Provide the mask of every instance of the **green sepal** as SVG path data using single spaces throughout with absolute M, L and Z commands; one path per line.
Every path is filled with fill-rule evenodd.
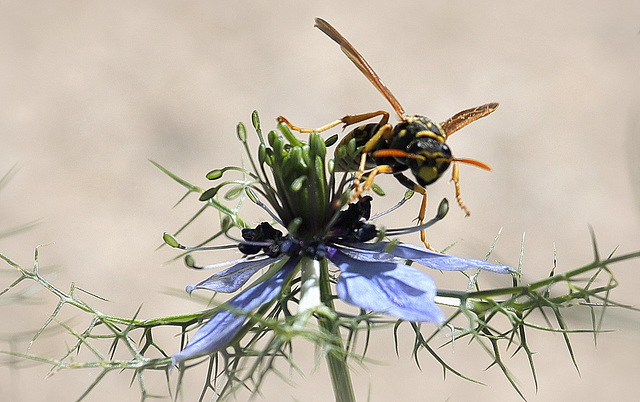
M 272 147 L 274 147 L 274 144 L 276 140 L 279 136 L 276 131 L 272 130 L 268 133 L 267 137 L 269 144 Z
M 449 210 L 449 204 L 447 198 L 443 198 L 438 206 L 436 218 L 440 219 L 444 218 L 447 214 Z
M 292 181 L 290 188 L 293 192 L 297 192 L 300 191 L 305 181 L 307 181 L 308 177 L 306 176 L 301 176 Z
M 245 188 L 244 186 L 238 186 L 231 188 L 226 194 L 225 192 L 224 198 L 227 200 L 232 200 L 236 198 L 241 195 Z
M 380 186 L 375 183 L 372 183 L 371 188 L 372 191 L 376 194 L 380 196 L 385 196 L 386 194 L 384 190 Z
M 334 134 L 326 139 L 324 142 L 325 143 L 325 147 L 329 147 L 335 144 L 337 141 L 339 137 L 338 134 Z
M 237 135 L 240 141 L 244 143 L 247 139 L 246 129 L 243 123 L 241 122 L 237 124 Z
M 184 263 L 187 267 L 192 268 L 196 267 L 195 266 L 195 261 L 193 257 L 189 254 L 186 254 L 184 258 Z
M 221 169 L 215 169 L 207 173 L 205 177 L 209 180 L 215 180 L 223 176 L 223 170 Z
M 259 115 L 257 111 L 253 110 L 251 118 L 252 118 L 252 124 L 259 138 L 261 145 L 264 144 L 264 139 L 262 135 L 262 133 Z
M 312 133 L 309 138 L 309 144 L 310 150 L 312 155 L 316 155 L 321 157 L 323 161 L 326 154 L 326 146 L 325 142 L 320 135 L 316 134 L 317 133 Z
M 261 143 L 258 148 L 258 159 L 260 166 L 264 165 L 267 161 L 267 149 L 265 144 Z
M 173 248 L 178 248 L 180 244 L 174 236 L 164 231 L 163 235 L 163 239 L 164 243 Z
M 202 193 L 199 198 L 200 201 L 207 201 L 212 198 L 216 195 L 220 188 L 220 186 L 217 186 L 210 188 Z
M 281 122 L 277 125 L 279 130 L 284 136 L 292 146 L 302 146 L 303 144 L 302 142 L 295 137 L 289 127 L 285 123 Z

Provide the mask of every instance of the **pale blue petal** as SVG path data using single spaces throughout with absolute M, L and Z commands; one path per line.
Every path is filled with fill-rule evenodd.
M 205 280 L 195 285 L 188 285 L 185 290 L 189 293 L 197 289 L 205 289 L 220 292 L 230 293 L 236 291 L 241 287 L 259 270 L 279 260 L 275 258 L 262 258 L 264 259 L 245 261 L 237 264 L 225 270 L 219 272 L 211 276 Z
M 211 353 L 226 346 L 232 340 L 248 319 L 248 315 L 238 315 L 228 310 L 221 310 L 199 329 L 183 350 L 172 356 L 172 364 L 175 365 L 182 361 Z M 283 267 L 270 278 L 246 290 L 230 300 L 226 304 L 232 311 L 248 313 L 271 301 L 279 294 L 285 281 L 297 264 L 298 260 L 289 260 Z
M 435 305 L 436 286 L 431 277 L 416 269 L 403 264 L 391 262 L 370 262 L 353 259 L 338 249 L 329 246 L 328 251 L 328 258 L 342 270 L 338 279 L 337 288 L 338 296 L 346 302 L 367 310 L 387 314 L 407 321 L 444 323 L 444 316 L 441 310 Z
M 504 274 L 515 272 L 510 266 L 494 264 L 482 260 L 462 258 L 446 254 L 439 253 L 428 249 L 410 244 L 402 243 L 379 242 L 377 243 L 355 243 L 347 245 L 352 249 L 342 250 L 353 258 L 364 261 L 389 261 L 395 258 L 407 259 L 433 269 L 449 271 L 461 271 L 471 269 L 481 269 L 495 273 Z

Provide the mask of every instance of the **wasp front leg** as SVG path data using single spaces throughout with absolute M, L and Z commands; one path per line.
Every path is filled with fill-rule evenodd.
M 427 193 L 426 189 L 422 187 L 409 178 L 403 174 L 399 172 L 394 173 L 394 177 L 402 184 L 406 187 L 422 195 L 422 199 L 417 220 L 419 225 L 423 225 L 426 214 L 427 200 Z M 421 228 L 420 233 L 420 238 L 425 247 L 433 251 L 437 251 L 432 248 L 426 239 L 426 230 Z

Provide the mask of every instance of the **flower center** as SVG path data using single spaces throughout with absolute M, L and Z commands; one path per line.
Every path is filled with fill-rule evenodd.
M 284 236 L 282 232 L 266 222 L 261 223 L 253 229 L 249 228 L 242 229 L 243 242 L 238 245 L 238 249 L 244 254 L 251 255 L 261 252 L 273 258 L 283 255 L 287 255 L 291 257 L 306 256 L 319 261 L 327 256 L 327 244 L 336 241 L 350 241 L 365 242 L 376 237 L 378 233 L 375 225 L 366 222 L 370 215 L 371 207 L 371 197 L 367 196 L 354 203 L 350 204 L 347 209 L 339 212 L 327 230 L 324 236 L 310 240 L 303 240 L 290 233 Z

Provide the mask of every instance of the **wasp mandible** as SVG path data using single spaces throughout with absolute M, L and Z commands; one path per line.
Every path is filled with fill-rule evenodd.
M 391 174 L 404 186 L 422 195 L 422 200 L 417 220 L 419 225 L 424 222 L 427 203 L 427 186 L 439 179 L 452 163 L 452 180 L 454 184 L 457 203 L 467 216 L 471 213 L 462 200 L 459 179 L 459 163 L 466 163 L 488 170 L 492 170 L 485 163 L 470 159 L 455 158 L 446 142 L 449 136 L 469 124 L 495 111 L 499 103 L 490 103 L 462 111 L 445 121 L 439 124 L 424 116 L 418 115 L 407 115 L 403 107 L 359 52 L 336 29 L 323 19 L 315 18 L 315 26 L 337 43 L 346 55 L 392 106 L 401 121 L 393 127 L 389 122 L 389 112 L 379 111 L 354 115 L 349 115 L 316 129 L 308 129 L 295 126 L 282 116 L 277 119 L 286 124 L 293 130 L 300 132 L 322 132 L 341 124 L 345 127 L 378 117 L 380 121 L 359 126 L 346 135 L 337 146 L 335 153 L 335 161 L 336 171 L 356 172 L 354 180 L 355 197 L 359 197 L 362 192 L 370 189 L 377 174 L 384 173 Z M 353 140 L 358 151 L 355 155 L 345 151 Z M 407 169 L 415 176 L 415 182 L 404 174 Z M 421 230 L 421 240 L 428 247 L 424 230 Z M 367 176 L 365 182 L 361 185 L 365 171 Z

